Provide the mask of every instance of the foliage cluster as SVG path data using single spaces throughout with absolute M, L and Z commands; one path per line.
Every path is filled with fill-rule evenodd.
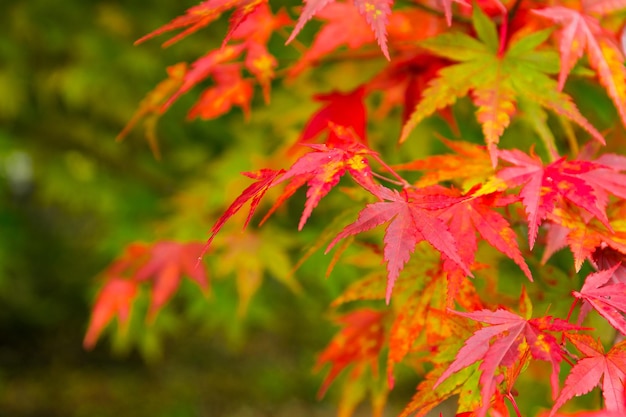
M 260 111 L 277 135 L 238 156 L 250 161 L 248 184 L 230 205 L 215 201 L 210 214 L 216 218 L 207 243 L 164 240 L 130 245 L 106 270 L 83 345 L 92 348 L 108 324 L 116 318 L 123 337 L 136 301 L 144 295 L 148 322 L 153 322 L 187 276 L 207 293 L 211 290 L 203 259 L 209 259 L 212 276 L 234 276 L 243 317 L 266 276 L 272 276 L 296 294 L 307 290 L 297 279 L 298 269 L 319 251 L 331 253 L 327 275 L 355 275 L 330 307 L 340 329 L 319 356 L 318 367 L 329 367 L 320 395 L 344 372 L 339 414 L 347 416 L 368 395 L 376 416 L 381 414 L 398 376 L 413 372 L 423 378 L 401 414 L 422 416 L 443 400 L 459 395 L 457 416 L 561 415 L 560 408 L 595 407 L 597 416 L 622 415 L 626 409 L 624 352 L 626 345 L 626 274 L 622 263 L 626 254 L 626 156 L 620 155 L 626 124 L 626 74 L 623 45 L 626 2 L 605 0 L 419 1 L 394 5 L 391 0 L 306 1 L 294 23 L 288 11 L 262 0 L 206 0 L 137 42 L 178 31 L 162 45 L 171 45 L 230 13 L 223 40 L 193 62 L 169 66 L 166 79 L 146 96 L 120 138 L 141 121 L 154 156 L 161 158 L 156 132 L 157 120 L 179 99 L 201 85 L 204 89 L 188 112 L 188 118 L 215 119 L 238 107 L 248 120 Z M 290 111 L 276 102 L 276 90 L 303 88 L 314 74 L 332 73 L 337 86 L 326 92 L 312 91 L 318 108 L 304 117 L 301 108 Z M 298 204 L 305 205 L 297 227 L 313 241 L 294 266 L 293 253 L 299 244 L 286 223 Z M 575 398 L 599 386 L 602 396 L 581 406 Z M 236 226 L 252 222 L 269 223 L 258 230 L 238 231 Z M 197 193 L 181 193 L 177 204 L 194 205 L 186 200 Z M 189 218 L 171 224 L 194 225 Z M 256 216 L 258 208 L 267 208 L 263 217 Z M 205 214 L 198 207 L 198 225 Z M 306 48 L 298 38 L 311 39 Z

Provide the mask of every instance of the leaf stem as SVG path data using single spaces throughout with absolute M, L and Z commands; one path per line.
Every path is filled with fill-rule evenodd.
M 517 417 L 522 417 L 522 415 L 520 411 L 512 394 L 510 392 L 505 395 L 505 396 L 511 403 L 513 407 Z

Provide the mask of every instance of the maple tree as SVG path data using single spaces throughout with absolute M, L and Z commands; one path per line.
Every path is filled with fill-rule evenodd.
M 149 289 L 148 325 L 173 296 L 184 274 L 208 292 L 207 258 L 225 259 L 215 275 L 236 274 L 242 318 L 265 274 L 274 276 L 296 294 L 304 291 L 287 250 L 295 244 L 265 232 L 274 219 L 294 209 L 289 201 L 305 199 L 297 230 L 305 229 L 323 204 L 326 216 L 334 216 L 296 266 L 301 266 L 314 251 L 332 252 L 328 271 L 341 264 L 356 266 L 362 277 L 349 284 L 330 306 L 341 329 L 319 356 L 317 367 L 331 366 L 319 392 L 322 396 L 345 369 L 339 414 L 347 417 L 369 392 L 375 416 L 381 414 L 400 367 L 412 369 L 422 380 L 401 414 L 421 416 L 446 399 L 458 395 L 458 416 L 560 415 L 573 398 L 601 386 L 602 396 L 587 405 L 598 409 L 574 415 L 613 416 L 626 410 L 624 352 L 626 300 L 626 157 L 617 153 L 625 145 L 626 107 L 626 2 L 611 0 L 419 1 L 397 4 L 390 0 L 309 0 L 286 11 L 262 0 L 205 0 L 137 42 L 178 31 L 162 45 L 169 46 L 231 13 L 223 40 L 193 62 L 168 67 L 168 78 L 149 93 L 119 137 L 123 138 L 143 118 L 152 152 L 159 155 L 155 131 L 158 118 L 184 94 L 208 84 L 189 112 L 189 118 L 214 119 L 240 107 L 246 120 L 253 118 L 257 90 L 271 110 L 273 90 L 296 83 L 309 73 L 352 63 L 374 62 L 377 67 L 355 86 L 333 86 L 313 95 L 319 110 L 294 122 L 303 125 L 302 131 L 262 155 L 248 154 L 255 167 L 243 174 L 253 181 L 216 217 L 207 242 L 132 244 L 106 271 L 83 345 L 91 349 L 114 317 L 123 333 L 141 288 Z M 435 140 L 446 145 L 453 153 L 434 154 L 427 149 Z M 586 96 L 602 97 L 603 115 Z M 245 228 L 257 220 L 263 226 L 256 231 Z M 555 253 L 568 245 L 572 257 Z M 238 221 L 244 232 L 227 228 Z M 572 316 L 579 300 L 581 305 L 577 320 Z M 311 40 L 305 47 L 299 38 Z

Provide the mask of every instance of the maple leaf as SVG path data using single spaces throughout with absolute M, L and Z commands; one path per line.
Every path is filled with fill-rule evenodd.
M 354 0 L 354 2 L 344 3 L 350 7 L 355 7 L 361 17 L 362 16 L 370 26 L 385 57 L 390 60 L 387 44 L 387 37 L 386 28 L 391 9 L 394 0 Z M 313 16 L 318 15 L 323 16 L 320 12 L 335 0 L 307 0 L 295 28 L 286 42 L 287 45 L 293 40 L 302 29 L 308 20 L 310 20 Z
M 554 252 L 568 245 L 574 257 L 576 273 L 580 270 L 585 259 L 589 259 L 596 251 L 606 248 L 626 254 L 626 230 L 622 221 L 622 214 L 614 214 L 610 209 L 609 221 L 611 225 L 611 230 L 595 219 L 589 219 L 588 216 L 583 216 L 568 204 L 564 204 L 563 207 L 555 207 L 548 215 L 548 220 L 553 223 L 547 224 L 546 245 L 542 260 L 544 264 Z M 600 269 L 607 269 L 616 263 L 603 265 Z
M 416 191 L 403 191 L 403 195 L 396 191 L 381 188 L 378 196 L 388 201 L 369 204 L 360 212 L 357 221 L 345 227 L 328 246 L 326 253 L 341 239 L 369 230 L 389 221 L 384 238 L 384 259 L 387 263 L 388 278 L 385 302 L 389 303 L 394 284 L 418 242 L 425 240 L 453 262 L 468 275 L 472 275 L 469 268 L 464 262 L 459 254 L 457 243 L 445 224 L 433 210 L 443 207 L 426 199 Z
M 439 70 L 449 64 L 449 61 L 427 54 L 417 54 L 410 52 L 394 60 L 370 81 L 366 85 L 369 91 L 380 92 L 383 96 L 376 112 L 377 117 L 384 117 L 393 106 L 403 105 L 402 122 L 406 121 L 421 98 L 421 94 L 430 80 L 434 78 Z M 455 122 L 451 114 L 441 112 L 452 126 Z
M 484 417 L 488 408 L 495 388 L 497 368 L 501 366 L 509 367 L 525 356 L 524 352 L 529 351 L 533 358 L 550 362 L 552 366 L 551 383 L 554 397 L 558 391 L 558 377 L 562 353 L 560 345 L 554 336 L 547 332 L 567 332 L 581 329 L 563 320 L 549 316 L 527 320 L 502 308 L 495 311 L 485 310 L 467 313 L 451 311 L 458 315 L 491 325 L 481 328 L 472 335 L 458 352 L 455 360 L 438 379 L 434 388 L 455 373 L 482 359 L 479 369 L 483 372 L 480 377 L 482 404 L 482 408 L 475 413 L 479 417 Z M 489 341 L 495 338 L 494 343 Z
M 253 87 L 250 81 L 241 78 L 239 65 L 225 65 L 213 70 L 213 78 L 215 85 L 204 90 L 200 97 L 194 105 L 189 111 L 188 118 L 191 119 L 198 117 L 205 119 L 210 119 L 218 117 L 230 111 L 233 105 L 241 107 L 246 117 L 249 117 L 250 110 L 249 105 L 253 95 Z
M 301 230 L 319 202 L 333 187 L 337 185 L 340 179 L 346 172 L 350 173 L 352 178 L 362 187 L 376 195 L 379 186 L 372 180 L 372 174 L 367 157 L 377 155 L 364 145 L 354 132 L 341 126 L 331 125 L 334 135 L 343 143 L 336 143 L 342 147 L 334 147 L 312 144 L 308 146 L 315 150 L 308 153 L 299 158 L 276 183 L 276 185 L 285 181 L 291 180 L 286 189 L 278 199 L 268 215 L 270 214 L 299 188 L 305 184 L 308 184 L 307 197 L 304 210 L 297 229 Z
M 241 44 L 237 45 L 230 45 L 220 49 L 211 51 L 202 57 L 193 62 L 190 69 L 185 74 L 182 84 L 178 90 L 174 92 L 163 106 L 163 111 L 170 107 L 180 96 L 188 91 L 195 85 L 214 74 L 215 70 L 220 68 L 223 64 L 236 58 L 244 51 L 246 45 Z
M 556 412 L 566 401 L 575 396 L 586 394 L 599 384 L 602 377 L 602 389 L 605 406 L 608 411 L 619 412 L 622 416 L 626 411 L 626 405 L 624 399 L 624 386 L 623 382 L 626 377 L 626 341 L 616 344 L 605 354 L 604 349 L 600 342 L 587 335 L 567 334 L 567 339 L 577 347 L 585 356 L 576 363 L 565 380 L 565 384 L 550 413 L 549 417 L 554 416 Z
M 335 321 L 344 327 L 331 341 L 318 358 L 316 367 L 320 368 L 326 363 L 332 363 L 331 369 L 324 380 L 317 397 L 322 397 L 334 379 L 349 365 L 355 366 L 350 377 L 357 378 L 365 366 L 369 365 L 375 374 L 378 369 L 378 357 L 384 341 L 384 319 L 387 313 L 364 308 L 365 309 L 356 310 L 341 316 Z
M 481 237 L 493 247 L 514 261 L 521 269 L 529 280 L 532 281 L 532 275 L 519 249 L 515 232 L 511 229 L 508 221 L 493 208 L 507 206 L 518 198 L 503 197 L 500 193 L 494 193 L 472 197 L 470 192 L 469 197 L 441 211 L 441 218 L 449 222 L 449 228 L 459 244 L 459 252 L 464 262 L 469 265 L 473 264 L 477 247 L 476 233 L 480 234 Z M 453 189 L 445 191 L 452 197 L 462 197 L 461 193 Z
M 156 314 L 171 297 L 179 285 L 182 274 L 187 275 L 205 291 L 208 287 L 208 282 L 206 271 L 198 265 L 198 257 L 204 245 L 195 242 L 183 243 L 168 241 L 163 241 L 152 244 L 141 244 L 137 243 L 129 245 L 121 257 L 111 264 L 105 273 L 106 283 L 99 293 L 94 307 L 91 321 L 84 340 L 84 347 L 91 350 L 104 328 L 116 315 L 121 326 L 127 325 L 130 309 L 138 293 L 139 286 L 142 282 L 151 281 L 150 295 L 151 299 L 148 318 L 152 321 Z
M 608 202 L 607 192 L 620 196 L 624 193 L 623 186 L 617 188 L 609 177 L 615 175 L 621 178 L 620 174 L 595 161 L 567 161 L 564 157 L 544 167 L 541 160 L 534 154 L 530 156 L 518 150 L 498 151 L 499 158 L 516 165 L 500 170 L 497 174 L 497 178 L 504 181 L 509 187 L 524 185 L 520 194 L 525 208 L 529 225 L 529 243 L 532 250 L 537 235 L 538 227 L 550 212 L 554 210 L 560 198 L 568 200 L 576 206 L 582 208 L 602 222 L 611 231 L 606 212 L 606 206 Z
M 179 89 L 186 75 L 187 67 L 186 63 L 179 63 L 167 68 L 168 78 L 160 82 L 153 90 L 149 92 L 141 102 L 138 108 L 126 125 L 116 138 L 117 141 L 121 141 L 133 128 L 142 118 L 144 120 L 145 135 L 153 153 L 157 159 L 160 159 L 160 152 L 155 132 L 157 123 L 163 112 L 163 105 L 175 91 Z
M 309 118 L 297 142 L 292 146 L 291 152 L 300 147 L 298 145 L 309 143 L 324 131 L 328 130 L 328 135 L 324 143 L 330 147 L 334 147 L 346 140 L 341 138 L 341 133 L 331 126 L 335 125 L 350 128 L 354 133 L 360 142 L 367 146 L 366 133 L 366 110 L 364 102 L 365 89 L 361 86 L 352 91 L 345 93 L 338 91 L 322 94 L 317 94 L 313 96 L 314 100 L 325 103 L 322 107 Z
M 183 274 L 185 274 L 204 290 L 208 289 L 208 282 L 205 269 L 200 266 L 198 260 L 203 248 L 203 244 L 194 242 L 182 244 L 178 242 L 168 241 L 161 241 L 149 246 L 145 263 L 138 268 L 132 277 L 139 282 L 152 280 L 151 299 L 149 318 L 153 319 L 155 315 L 172 296 L 179 285 Z
M 138 283 L 134 281 L 121 278 L 112 278 L 106 282 L 100 291 L 93 308 L 89 325 L 84 338 L 83 343 L 84 348 L 90 350 L 94 347 L 100 335 L 108 323 L 116 317 L 122 329 L 128 326 L 131 307 L 137 295 L 138 289 Z
M 584 11 L 580 11 L 561 6 L 555 6 L 533 11 L 538 15 L 548 18 L 564 26 L 560 33 L 560 44 L 561 66 L 559 77 L 559 89 L 563 89 L 567 76 L 586 50 L 591 67 L 596 70 L 601 84 L 605 87 L 609 95 L 612 99 L 622 119 L 622 123 L 626 126 L 626 70 L 624 66 L 624 55 L 613 35 L 604 30 L 597 19 L 589 15 Z M 610 11 L 612 7 L 601 3 L 591 6 L 591 11 Z
M 297 75 L 324 56 L 344 44 L 350 49 L 357 49 L 363 45 L 374 41 L 374 37 L 366 21 L 360 14 L 353 4 L 349 3 L 329 3 L 321 12 L 317 13 L 317 17 L 327 21 L 317 33 L 312 44 L 294 66 L 290 67 L 289 74 L 292 78 Z
M 617 330 L 626 336 L 626 320 L 623 315 L 626 311 L 626 283 L 620 282 L 611 284 L 607 284 L 621 264 L 616 264 L 612 268 L 594 273 L 588 275 L 580 291 L 572 291 L 572 295 L 583 302 L 578 321 L 580 323 L 592 308 L 594 309 L 603 317 Z
M 167 24 L 159 28 L 144 36 L 134 43 L 137 44 L 170 31 L 186 28 L 163 44 L 164 47 L 169 46 L 189 35 L 217 20 L 224 12 L 232 8 L 236 9 L 232 14 L 228 31 L 223 42 L 223 46 L 227 43 L 235 30 L 261 5 L 267 3 L 267 0 L 208 0 L 190 8 L 186 11 L 185 15 L 177 17 Z
M 489 155 L 486 151 L 485 146 L 481 146 L 467 142 L 461 141 L 454 141 L 443 138 L 439 138 L 443 143 L 455 152 L 454 154 L 438 155 L 430 156 L 407 163 L 393 166 L 394 170 L 418 170 L 427 172 L 414 184 L 418 186 L 424 187 L 436 184 L 444 181 L 459 180 L 464 191 L 468 191 L 477 184 L 482 183 L 488 178 L 492 176 L 494 172 L 493 166 L 491 165 Z
M 556 82 L 545 72 L 547 68 L 555 67 L 556 55 L 534 50 L 549 37 L 549 31 L 542 31 L 522 37 L 511 43 L 506 51 L 500 52 L 497 32 L 494 23 L 483 14 L 479 7 L 474 7 L 473 20 L 478 39 L 459 33 L 447 33 L 422 42 L 421 46 L 433 54 L 459 62 L 441 70 L 438 77 L 430 82 L 414 112 L 403 128 L 400 138 L 401 143 L 407 139 L 410 132 L 418 123 L 438 110 L 451 105 L 460 97 L 466 96 L 471 90 L 474 103 L 478 107 L 476 115 L 481 125 L 493 165 L 497 163 L 496 151 L 500 136 L 510 123 L 511 118 L 517 110 L 516 102 L 520 99 L 532 101 L 570 119 L 588 132 L 597 140 L 604 144 L 604 138 L 587 120 L 579 111 L 570 96 L 558 91 Z

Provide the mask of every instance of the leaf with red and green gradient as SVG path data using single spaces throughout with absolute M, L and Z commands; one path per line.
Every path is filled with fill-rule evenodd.
M 503 53 L 499 53 L 497 35 L 495 24 L 482 13 L 479 7 L 474 7 L 473 21 L 479 38 L 474 38 L 462 33 L 447 33 L 422 42 L 421 46 L 433 54 L 459 62 L 441 70 L 438 77 L 430 82 L 428 87 L 423 93 L 423 98 L 416 107 L 410 118 L 403 128 L 400 141 L 406 140 L 413 128 L 425 118 L 437 111 L 451 105 L 459 98 L 468 95 L 471 91 L 474 102 L 477 106 L 477 117 L 480 122 L 493 166 L 497 163 L 496 149 L 501 135 L 510 123 L 511 118 L 517 109 L 517 101 L 522 98 L 534 102 L 572 120 L 588 132 L 597 140 L 604 144 L 604 138 L 587 120 L 579 111 L 569 96 L 559 91 L 556 83 L 545 70 L 556 66 L 557 55 L 535 50 L 549 35 L 548 31 L 537 32 L 513 41 Z
M 444 196 L 443 203 L 437 201 L 437 196 L 404 190 L 402 194 L 394 190 L 385 189 L 381 187 L 378 196 L 388 201 L 369 204 L 360 212 L 357 221 L 345 227 L 328 246 L 326 253 L 341 239 L 367 231 L 389 221 L 384 238 L 384 259 L 387 263 L 388 278 L 386 296 L 387 303 L 389 303 L 394 284 L 416 246 L 421 241 L 425 240 L 453 262 L 467 275 L 471 275 L 469 267 L 459 255 L 458 244 L 446 225 L 438 216 L 437 210 L 453 203 Z
M 330 125 L 333 132 L 342 143 L 337 143 L 338 147 L 314 144 L 308 145 L 314 150 L 299 158 L 283 176 L 275 184 L 291 180 L 285 191 L 278 199 L 271 212 L 279 205 L 293 194 L 297 189 L 305 184 L 308 184 L 307 197 L 304 210 L 297 229 L 301 230 L 319 202 L 331 189 L 337 185 L 340 179 L 346 172 L 350 173 L 352 178 L 362 187 L 376 195 L 379 186 L 372 180 L 372 174 L 367 157 L 376 155 L 375 153 L 361 143 L 360 139 L 351 131 L 339 126 Z
M 360 142 L 367 146 L 366 133 L 366 122 L 367 118 L 364 100 L 365 89 L 361 86 L 352 91 L 345 93 L 338 91 L 322 94 L 316 94 L 313 98 L 317 101 L 325 103 L 320 109 L 311 116 L 305 126 L 299 139 L 292 147 L 290 152 L 297 151 L 300 147 L 299 145 L 310 143 L 321 133 L 327 131 L 328 135 L 324 142 L 327 146 L 334 147 L 344 141 L 332 125 L 342 126 L 352 130 Z
M 383 345 L 385 332 L 384 321 L 386 313 L 364 308 L 343 315 L 336 320 L 342 327 L 341 331 L 335 335 L 329 344 L 319 356 L 316 365 L 318 369 L 327 363 L 331 363 L 331 368 L 324 380 L 317 397 L 322 397 L 335 378 L 347 367 L 352 365 L 353 369 L 350 378 L 357 378 L 366 366 L 370 366 L 374 373 L 378 373 L 378 357 Z
M 485 147 L 462 141 L 456 141 L 440 138 L 441 141 L 456 153 L 450 154 L 429 156 L 423 159 L 419 159 L 405 164 L 392 166 L 397 170 L 412 170 L 425 171 L 425 173 L 414 185 L 424 187 L 447 181 L 456 181 L 460 183 L 464 191 L 468 191 L 474 186 L 483 182 L 494 174 L 494 170 Z
M 387 44 L 387 26 L 393 0 L 354 0 L 354 2 L 347 2 L 342 4 L 346 6 L 356 8 L 359 14 L 369 25 L 371 30 L 374 34 L 383 53 L 388 60 L 390 59 Z M 341 8 L 332 8 L 328 7 L 335 0 L 307 0 L 305 4 L 304 8 L 294 29 L 286 43 L 290 43 L 302 29 L 308 20 L 317 14 L 319 17 L 332 18 L 333 11 L 339 11 Z M 344 20 L 344 30 L 350 27 L 350 24 Z
M 531 273 L 520 251 L 517 241 L 517 236 L 511 228 L 508 220 L 493 208 L 507 206 L 516 201 L 516 197 L 506 197 L 498 193 L 494 193 L 473 197 L 470 192 L 467 198 L 443 210 L 440 217 L 447 222 L 450 230 L 459 244 L 459 253 L 464 262 L 469 266 L 474 263 L 477 246 L 476 234 L 478 233 L 487 243 L 514 261 L 524 273 L 529 280 L 533 281 Z M 453 198 L 459 198 L 463 195 L 456 189 L 446 189 L 446 193 Z
M 138 282 L 120 278 L 112 278 L 107 281 L 100 291 L 93 307 L 89 325 L 83 341 L 83 345 L 85 349 L 92 349 L 95 345 L 100 335 L 109 322 L 117 317 L 121 329 L 127 327 L 129 321 L 131 308 L 138 292 Z
M 530 156 L 518 150 L 498 151 L 500 158 L 514 165 L 500 170 L 497 174 L 498 178 L 503 181 L 511 188 L 523 185 L 520 195 L 526 211 L 529 227 L 529 242 L 531 249 L 534 245 L 539 226 L 549 213 L 558 208 L 559 199 L 565 199 L 597 218 L 610 230 L 606 209 L 608 201 L 607 193 L 623 193 L 622 189 L 614 186 L 611 176 L 618 176 L 622 175 L 595 161 L 567 161 L 564 157 L 544 167 L 541 160 L 535 155 Z
M 549 417 L 554 416 L 557 410 L 569 399 L 588 393 L 602 382 L 602 389 L 605 407 L 609 411 L 619 412 L 622 416 L 626 411 L 624 381 L 626 377 L 626 340 L 614 345 L 606 355 L 602 344 L 598 341 L 594 340 L 591 336 L 575 334 L 576 335 L 566 334 L 568 340 L 585 356 L 577 362 L 571 370 L 565 382 L 564 386 L 551 411 Z
M 160 152 L 155 132 L 157 123 L 163 112 L 163 106 L 172 94 L 181 87 L 187 71 L 187 65 L 184 63 L 178 63 L 167 68 L 168 78 L 162 81 L 151 91 L 144 98 L 130 120 L 116 138 L 120 142 L 141 119 L 144 119 L 145 135 L 153 153 L 157 159 L 160 159 Z
M 238 212 L 242 208 L 244 204 L 250 201 L 250 211 L 244 224 L 244 228 L 248 225 L 262 198 L 270 187 L 276 183 L 277 178 L 284 173 L 284 170 L 263 169 L 255 172 L 245 172 L 242 174 L 257 181 L 247 187 L 235 200 L 213 226 L 210 232 L 210 236 L 205 245 L 202 254 L 204 254 L 208 249 L 216 235 L 224 225 L 228 219 Z
M 597 72 L 600 82 L 606 89 L 615 104 L 624 125 L 626 126 L 626 69 L 624 65 L 624 55 L 615 37 L 603 28 L 598 20 L 584 11 L 576 10 L 561 6 L 555 6 L 533 11 L 538 15 L 548 18 L 564 27 L 559 33 L 560 43 L 561 67 L 559 77 L 559 89 L 563 89 L 567 76 L 586 50 L 589 63 L 593 69 Z M 606 7 L 592 7 L 593 11 L 607 11 Z
M 614 274 L 617 269 L 621 265 L 617 264 L 611 268 L 588 275 L 580 291 L 572 291 L 572 295 L 583 302 L 583 306 L 580 311 L 579 322 L 581 322 L 589 311 L 593 308 L 613 326 L 617 330 L 626 336 L 626 320 L 623 315 L 626 313 L 626 283 L 620 282 L 607 284 Z
M 227 43 L 235 30 L 261 5 L 267 3 L 267 0 L 208 0 L 190 8 L 186 11 L 185 15 L 177 17 L 167 24 L 155 30 L 136 41 L 135 45 L 152 38 L 171 31 L 182 29 L 182 31 L 164 43 L 164 47 L 169 46 L 215 21 L 226 11 L 235 7 L 235 10 L 231 16 L 229 28 L 227 33 L 223 42 L 223 46 Z
M 558 392 L 558 375 L 563 353 L 557 339 L 550 332 L 568 332 L 581 329 L 580 327 L 550 316 L 527 320 L 502 308 L 495 311 L 485 310 L 467 313 L 453 311 L 460 316 L 491 325 L 486 326 L 475 332 L 458 352 L 455 360 L 438 379 L 435 388 L 453 374 L 482 359 L 479 369 L 482 373 L 480 378 L 482 406 L 475 414 L 479 417 L 483 417 L 486 413 L 496 388 L 497 380 L 496 375 L 499 367 L 510 367 L 516 364 L 523 358 L 527 357 L 524 353 L 528 350 L 533 358 L 550 362 L 552 366 L 551 383 L 554 397 Z
M 439 384 L 435 389 L 435 384 L 446 369 L 446 365 L 454 360 L 454 352 L 458 351 L 462 346 L 463 341 L 470 337 L 476 329 L 475 323 L 455 315 L 432 309 L 431 314 L 438 317 L 440 322 L 445 322 L 452 332 L 452 336 L 447 338 L 439 343 L 432 345 L 428 353 L 435 366 L 418 385 L 415 394 L 400 415 L 400 417 L 424 417 L 433 408 L 454 395 L 459 395 L 459 411 L 474 410 L 480 407 L 479 373 L 477 364 L 466 367 L 455 374 L 453 378 L 449 378 Z

